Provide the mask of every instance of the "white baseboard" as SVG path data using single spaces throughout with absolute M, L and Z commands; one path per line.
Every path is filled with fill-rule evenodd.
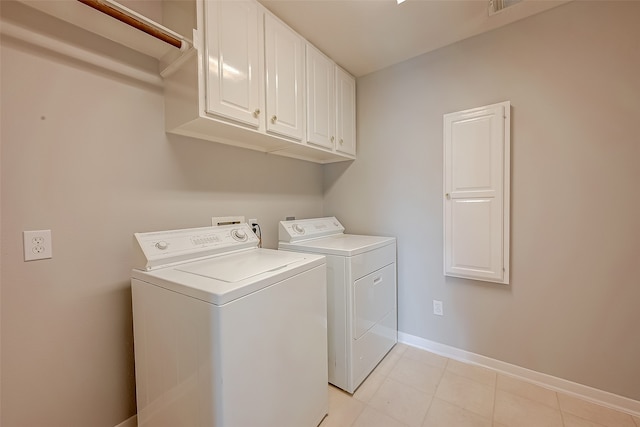
M 543 387 L 577 397 L 591 402 L 636 416 L 640 416 L 640 401 L 635 400 L 549 375 L 498 360 L 425 339 L 398 331 L 398 341 L 405 344 L 432 352 L 453 359 L 485 367 L 510 376 L 516 377 Z
M 137 427 L 137 415 L 135 415 L 126 420 L 114 427 Z

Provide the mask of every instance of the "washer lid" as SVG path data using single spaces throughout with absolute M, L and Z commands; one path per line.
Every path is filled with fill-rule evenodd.
M 305 261 L 305 259 L 290 253 L 274 251 L 253 251 L 242 252 L 241 256 L 224 256 L 214 260 L 209 260 L 190 263 L 179 266 L 175 270 L 198 275 L 207 278 L 219 280 L 229 283 L 239 282 L 264 273 L 277 271 L 291 265 Z
M 325 268 L 325 256 L 305 253 L 288 252 L 259 248 L 249 248 L 241 251 L 147 271 L 132 269 L 132 279 L 141 281 L 220 306 L 228 303 L 285 280 L 296 278 L 317 267 Z M 299 280 L 309 280 L 303 277 Z

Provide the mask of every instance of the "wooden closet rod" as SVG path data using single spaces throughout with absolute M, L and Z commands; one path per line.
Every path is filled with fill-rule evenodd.
M 182 41 L 179 39 L 133 17 L 126 14 L 121 11 L 106 4 L 98 0 L 78 0 L 78 1 L 118 20 L 165 42 L 179 49 L 182 47 Z

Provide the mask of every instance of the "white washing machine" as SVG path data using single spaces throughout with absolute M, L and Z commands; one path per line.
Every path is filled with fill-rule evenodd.
M 330 383 L 352 394 L 393 346 L 397 343 L 396 239 L 392 237 L 367 236 L 344 234 L 344 228 L 335 217 L 299 220 L 281 221 L 279 225 L 279 250 L 326 255 L 327 261 L 328 325 L 328 374 Z
M 292 253 L 258 248 L 258 240 L 246 223 L 237 225 L 134 234 L 135 261 L 132 273 L 132 286 L 138 421 L 139 427 L 290 427 L 317 426 L 328 412 L 326 269 L 325 258 L 319 255 Z

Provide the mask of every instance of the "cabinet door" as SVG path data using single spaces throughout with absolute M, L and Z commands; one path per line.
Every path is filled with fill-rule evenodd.
M 328 148 L 333 149 L 335 138 L 335 122 L 336 118 L 335 109 L 335 86 L 334 81 L 336 64 L 311 45 L 307 43 L 306 50 L 306 63 L 307 113 L 307 142 Z
M 260 123 L 260 91 L 262 74 L 259 58 L 260 46 L 258 8 L 254 1 L 204 1 L 206 36 L 205 51 L 206 111 L 258 128 Z
M 510 169 L 510 140 L 509 133 L 510 102 L 505 102 L 488 106 L 444 115 L 444 228 L 445 232 L 444 271 L 446 275 L 509 284 L 509 191 Z
M 337 101 L 336 110 L 336 135 L 337 139 L 336 150 L 343 153 L 352 155 L 356 155 L 356 83 L 354 78 L 343 70 L 336 66 L 336 97 Z
M 297 34 L 285 25 L 269 14 L 265 14 L 265 51 L 266 73 L 266 109 L 267 131 L 300 140 L 303 138 L 304 124 L 304 40 Z

